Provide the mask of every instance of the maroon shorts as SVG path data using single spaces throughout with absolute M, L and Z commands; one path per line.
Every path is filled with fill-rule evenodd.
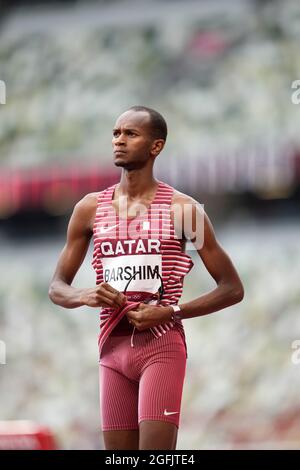
M 141 331 L 135 330 L 133 341 L 130 334 L 111 335 L 105 342 L 101 352 L 100 363 L 100 407 L 102 427 L 102 431 L 119 430 L 127 430 L 138 429 L 139 423 L 144 420 L 157 420 L 172 423 L 179 427 L 180 412 L 182 393 L 186 367 L 186 348 L 184 340 L 179 330 L 175 327 L 156 339 L 149 330 Z

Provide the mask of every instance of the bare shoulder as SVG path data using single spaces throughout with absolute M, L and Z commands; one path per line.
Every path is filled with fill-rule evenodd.
M 92 207 L 92 206 L 96 207 L 98 198 L 100 193 L 98 192 L 93 192 L 85 195 L 82 199 L 78 201 L 77 205 L 79 205 L 82 207 Z
M 200 205 L 200 204 L 197 200 L 190 196 L 175 189 L 174 190 L 174 191 L 172 199 L 172 206 L 178 204 L 183 206 L 187 204 L 192 205 Z
M 96 212 L 98 198 L 100 193 L 98 192 L 92 192 L 94 193 L 89 193 L 85 195 L 82 199 L 77 202 L 74 208 L 73 215 L 81 221 L 89 231 L 93 230 L 94 221 Z
M 204 205 L 192 197 L 174 189 L 171 208 L 172 216 L 174 223 L 175 231 L 177 227 L 177 220 L 179 220 L 179 228 L 184 227 L 184 237 L 192 241 L 200 242 L 201 247 L 204 239 L 212 244 L 214 243 L 215 237 L 213 226 L 204 208 Z M 195 233 L 199 237 L 200 235 L 200 239 L 195 239 Z

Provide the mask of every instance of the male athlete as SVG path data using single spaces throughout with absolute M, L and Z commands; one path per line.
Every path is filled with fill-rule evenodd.
M 49 296 L 53 302 L 66 308 L 74 308 L 82 306 L 101 307 L 99 345 L 101 422 L 106 450 L 159 449 L 176 450 L 182 393 L 185 374 L 187 352 L 182 320 L 209 314 L 239 302 L 243 299 L 243 285 L 230 259 L 216 239 L 211 222 L 201 206 L 191 197 L 179 192 L 167 184 L 154 178 L 153 167 L 156 158 L 164 147 L 167 135 L 167 126 L 163 116 L 150 108 L 135 106 L 123 113 L 116 121 L 112 141 L 115 166 L 122 168 L 120 182 L 100 192 L 88 194 L 76 204 L 68 226 L 67 241 L 60 256 L 49 290 Z M 185 251 L 186 241 L 194 246 L 207 269 L 216 282 L 216 288 L 189 302 L 178 305 L 182 292 L 184 277 L 193 266 L 193 261 Z M 84 259 L 92 236 L 94 241 L 93 266 L 97 275 L 96 286 L 91 288 L 74 288 L 71 284 Z

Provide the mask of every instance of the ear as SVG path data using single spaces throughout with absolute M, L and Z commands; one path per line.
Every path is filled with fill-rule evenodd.
M 165 142 L 163 139 L 157 139 L 155 140 L 154 140 L 151 147 L 151 152 L 150 150 L 151 155 L 155 157 L 159 155 L 159 154 L 162 150 L 164 148 Z

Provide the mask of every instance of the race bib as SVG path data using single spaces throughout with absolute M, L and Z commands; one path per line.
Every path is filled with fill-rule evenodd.
M 161 285 L 160 275 L 162 276 L 162 254 L 141 254 L 139 255 L 119 256 L 106 258 L 102 258 L 103 272 L 103 280 L 119 291 L 123 292 L 132 275 L 135 277 L 131 280 L 127 290 L 129 291 L 142 292 L 156 293 Z

